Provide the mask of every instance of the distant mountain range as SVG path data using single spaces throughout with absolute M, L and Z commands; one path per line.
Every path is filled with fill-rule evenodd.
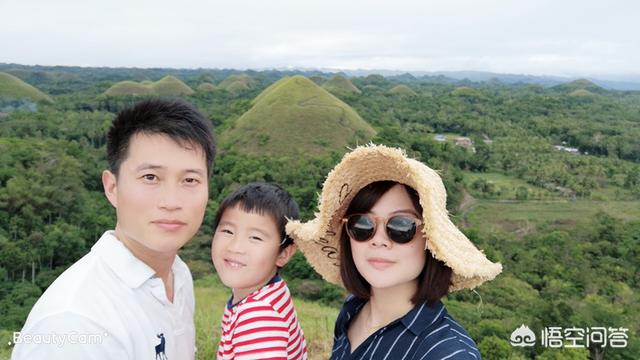
M 290 75 L 302 74 L 308 77 L 320 75 L 340 74 L 352 77 L 357 76 L 365 76 L 373 74 L 380 74 L 390 79 L 405 82 L 426 80 L 431 81 L 456 82 L 464 81 L 477 82 L 484 82 L 495 81 L 506 84 L 535 84 L 548 87 L 571 82 L 580 79 L 586 79 L 608 90 L 635 91 L 640 91 L 640 74 L 565 77 L 544 75 L 510 74 L 479 71 L 408 71 L 377 69 L 371 70 L 358 69 L 354 70 L 347 70 L 331 68 L 318 68 L 289 67 L 285 68 L 271 68 L 243 69 L 247 73 L 266 71 L 271 72 L 275 71 Z M 78 73 L 89 69 L 98 70 L 105 76 L 122 75 L 120 70 L 127 69 L 137 73 L 143 73 L 147 75 L 164 76 L 168 68 L 118 68 L 100 67 L 86 68 L 75 66 L 33 66 L 3 63 L 0 62 L 0 71 L 14 70 L 19 69 L 27 71 L 52 71 Z M 209 70 L 219 70 L 231 74 L 239 71 L 232 69 L 172 69 L 187 72 L 205 72 Z
M 443 71 L 437 72 L 415 71 L 408 72 L 404 71 L 384 70 L 327 70 L 326 71 L 342 72 L 350 76 L 366 76 L 370 74 L 380 74 L 389 78 L 402 78 L 411 75 L 417 80 L 421 78 L 437 78 L 443 80 L 449 79 L 457 81 L 464 80 L 475 82 L 498 81 L 507 84 L 514 84 L 518 83 L 535 84 L 548 87 L 570 82 L 579 79 L 586 79 L 606 89 L 615 90 L 640 90 L 640 75 L 619 76 L 613 76 L 609 78 L 601 78 L 585 76 L 581 77 L 566 77 L 537 75 L 515 74 L 507 74 L 478 71 Z

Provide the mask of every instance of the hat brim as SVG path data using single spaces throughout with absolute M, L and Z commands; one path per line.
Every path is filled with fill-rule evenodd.
M 474 288 L 498 275 L 502 270 L 501 264 L 491 262 L 452 222 L 446 209 L 446 191 L 439 174 L 419 161 L 408 158 L 402 150 L 379 145 L 360 146 L 344 156 L 342 160 L 329 174 L 324 182 L 315 219 L 308 222 L 292 221 L 287 224 L 287 232 L 294 240 L 314 269 L 326 280 L 337 285 L 343 286 L 339 271 L 339 241 L 342 229 L 342 219 L 351 201 L 362 188 L 371 183 L 379 181 L 393 181 L 410 186 L 418 193 L 423 212 L 423 223 L 422 232 L 426 239 L 425 248 L 437 259 L 442 261 L 453 270 L 450 292 L 464 288 Z

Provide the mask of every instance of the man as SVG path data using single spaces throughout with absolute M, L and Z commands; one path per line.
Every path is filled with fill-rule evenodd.
M 215 149 L 210 122 L 193 107 L 180 100 L 144 100 L 117 115 L 108 133 L 107 148 L 109 168 L 102 173 L 102 180 L 106 197 L 116 210 L 117 223 L 114 230 L 105 232 L 88 253 L 56 279 L 33 307 L 16 343 L 12 356 L 13 360 L 32 359 L 195 359 L 194 300 L 192 278 L 186 264 L 176 255 L 178 250 L 195 235 L 202 222 L 208 198 L 208 180 L 215 155 Z

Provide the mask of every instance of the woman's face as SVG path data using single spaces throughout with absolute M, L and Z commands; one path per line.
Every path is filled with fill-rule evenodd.
M 387 191 L 375 204 L 367 214 L 379 218 L 376 232 L 369 240 L 361 242 L 350 239 L 350 244 L 355 265 L 359 272 L 373 288 L 390 288 L 415 281 L 425 265 L 426 258 L 425 251 L 425 240 L 419 228 L 412 240 L 404 244 L 396 243 L 389 239 L 384 225 L 385 219 L 397 215 L 409 216 L 420 219 L 408 193 L 403 185 L 397 184 Z

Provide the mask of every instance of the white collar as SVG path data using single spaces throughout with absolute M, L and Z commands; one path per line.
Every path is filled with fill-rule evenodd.
M 116 237 L 114 231 L 110 230 L 105 232 L 97 242 L 93 246 L 91 250 L 126 284 L 132 288 L 138 288 L 148 280 L 155 277 L 155 271 L 141 260 L 132 254 L 130 250 L 120 241 Z M 176 291 L 184 282 L 186 265 L 181 266 L 182 260 L 176 255 L 172 266 L 172 270 L 174 274 L 174 285 Z

